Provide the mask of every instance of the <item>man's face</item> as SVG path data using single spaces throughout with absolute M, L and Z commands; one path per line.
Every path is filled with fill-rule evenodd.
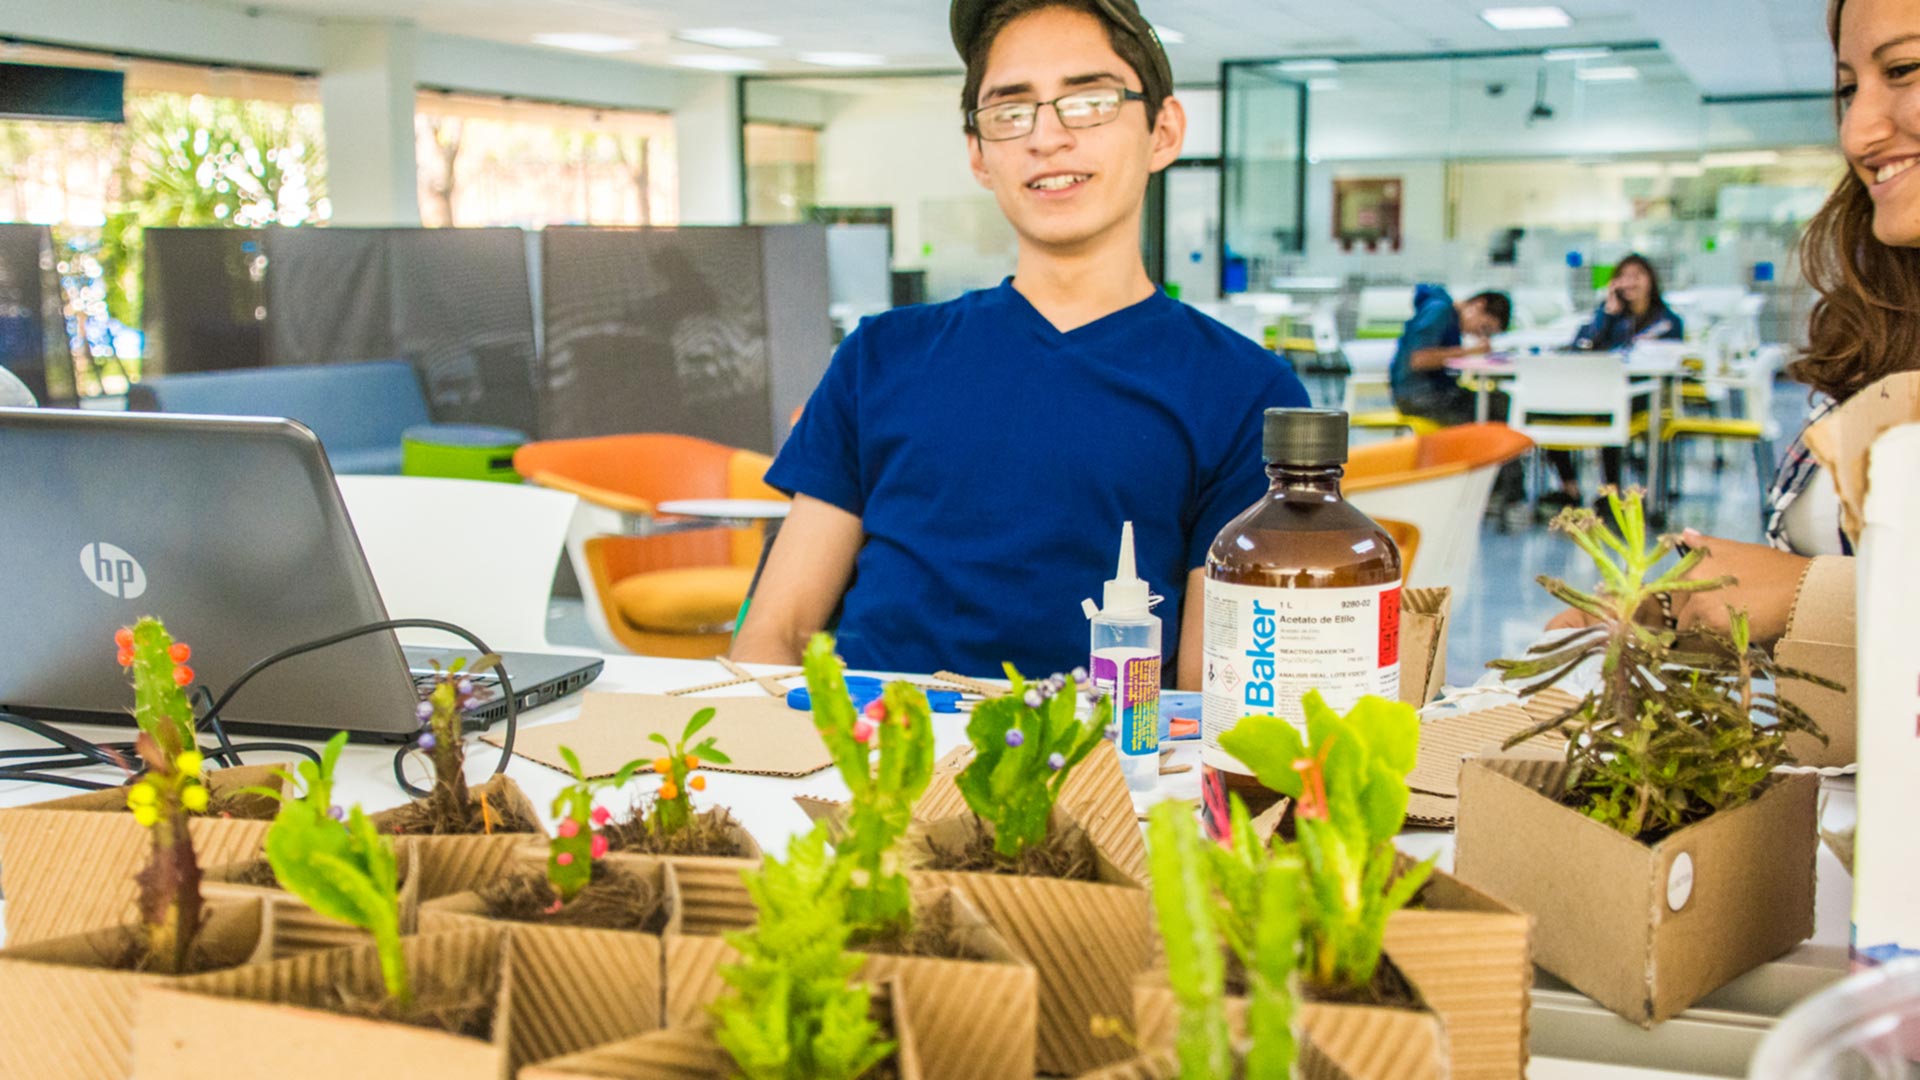
M 1461 325 L 1463 334 L 1479 337 L 1491 337 L 1501 332 L 1500 324 L 1489 312 L 1484 302 L 1479 300 L 1470 300 L 1461 309 Z
M 1052 107 L 1040 108 L 1030 134 L 1003 141 L 985 141 L 969 135 L 970 164 L 978 181 L 993 192 L 1005 216 L 1025 242 L 1065 254 L 1092 245 L 1120 230 L 1138 231 L 1138 216 L 1150 174 L 1177 160 L 1184 133 L 1184 115 L 1177 101 L 1168 100 L 1153 131 L 1148 129 L 1144 102 L 1124 102 L 1115 120 L 1097 127 L 1067 128 Z M 1105 26 L 1095 16 L 1065 8 L 1047 8 L 1019 17 L 999 33 L 990 50 L 976 108 L 1015 102 L 1042 102 L 1087 90 L 1106 88 L 1143 89 L 1138 75 L 1112 49 Z

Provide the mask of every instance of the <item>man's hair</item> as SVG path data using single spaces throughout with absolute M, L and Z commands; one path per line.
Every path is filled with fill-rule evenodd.
M 1469 299 L 1469 303 L 1479 302 L 1490 316 L 1497 320 L 1503 332 L 1511 328 L 1512 304 L 1510 297 L 1504 292 L 1490 290 L 1477 294 Z
M 968 134 L 978 134 L 970 115 L 977 105 L 991 48 L 1000 33 L 1011 23 L 1022 16 L 1046 9 L 1059 8 L 1085 13 L 1099 20 L 1105 29 L 1111 46 L 1117 55 L 1130 66 L 1142 83 L 1147 121 L 1150 131 L 1155 124 L 1163 102 L 1173 94 L 1171 85 L 1155 85 L 1158 81 L 1145 44 L 1105 14 L 1095 0 L 1006 0 L 992 8 L 985 17 L 969 48 L 961 103 L 964 127 Z

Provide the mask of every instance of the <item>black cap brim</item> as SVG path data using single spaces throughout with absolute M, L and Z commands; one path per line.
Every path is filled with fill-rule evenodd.
M 1140 12 L 1134 0 L 1094 0 L 1110 20 L 1141 41 L 1155 70 L 1139 73 L 1147 90 L 1157 82 L 1163 92 L 1170 95 L 1173 89 L 1173 77 L 1170 64 L 1162 44 L 1152 26 Z M 967 60 L 972 46 L 988 13 L 1000 0 L 953 0 L 950 11 L 950 30 L 953 42 L 964 64 Z

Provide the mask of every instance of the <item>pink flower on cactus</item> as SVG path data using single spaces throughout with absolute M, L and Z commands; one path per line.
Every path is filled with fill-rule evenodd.
M 577 821 L 569 817 L 562 820 L 557 827 L 557 832 L 561 838 L 569 839 L 574 837 L 578 834 L 580 826 Z
M 853 725 L 852 736 L 858 742 L 865 743 L 871 740 L 876 730 L 874 723 L 862 718 Z
M 865 717 L 877 723 L 883 721 L 886 715 L 886 709 L 882 700 L 876 699 L 867 704 L 863 711 Z
M 591 815 L 591 820 L 596 826 L 605 827 L 610 821 L 612 816 L 610 811 L 602 806 L 594 809 Z
M 555 855 L 555 860 L 556 864 L 563 867 L 571 865 L 574 861 L 574 856 L 568 852 L 563 852 Z
M 609 853 L 610 845 L 607 836 L 597 834 L 592 837 L 590 850 L 591 858 L 596 860 L 604 858 Z
M 551 905 L 545 909 L 545 913 L 549 915 L 558 914 L 562 909 L 564 902 L 561 898 L 556 897 Z

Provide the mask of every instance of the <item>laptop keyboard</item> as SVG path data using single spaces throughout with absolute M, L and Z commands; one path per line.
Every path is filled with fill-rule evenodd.
M 465 676 L 475 685 L 476 693 L 474 701 L 466 711 L 470 712 L 479 707 L 490 703 L 498 697 L 499 680 L 497 675 L 489 673 L 469 674 Z M 439 677 L 437 673 L 430 671 L 412 673 L 412 679 L 417 696 L 424 698 L 435 686 Z

